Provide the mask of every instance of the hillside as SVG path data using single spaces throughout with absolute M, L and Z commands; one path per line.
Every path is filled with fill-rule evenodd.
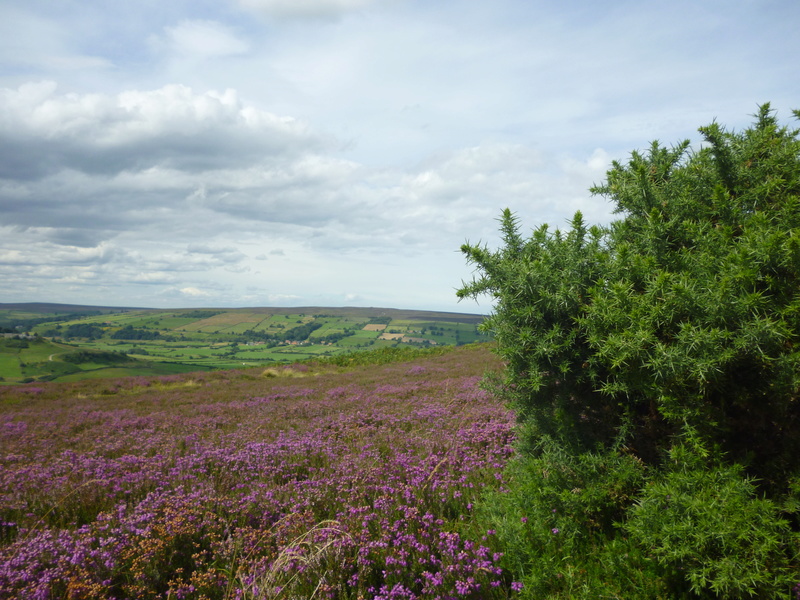
M 0 388 L 1 456 L 6 458 L 0 471 L 0 598 L 185 598 L 222 600 L 268 598 L 509 598 L 514 585 L 475 519 L 474 506 L 484 489 L 502 487 L 501 471 L 511 455 L 513 415 L 497 400 L 479 388 L 480 375 L 499 364 L 482 344 L 458 348 L 425 350 L 415 360 L 356 368 L 287 366 L 276 373 L 249 370 Z
M 90 377 L 116 377 L 124 375 L 163 374 L 182 371 L 252 367 L 337 356 L 348 353 L 392 347 L 423 347 L 460 345 L 490 339 L 478 330 L 483 315 L 383 308 L 334 307 L 263 307 L 228 309 L 148 309 L 30 303 L 26 304 L 0 304 L 0 335 L 7 337 L 22 336 L 23 340 L 0 344 L 0 383 L 53 380 L 68 381 Z M 78 349 L 83 352 L 84 362 L 73 360 Z

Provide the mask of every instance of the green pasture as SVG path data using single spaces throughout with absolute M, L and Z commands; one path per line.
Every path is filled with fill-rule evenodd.
M 195 321 L 196 319 L 178 316 L 169 316 L 160 319 L 160 327 L 171 330 L 175 330 L 186 325 Z
M 55 378 L 53 381 L 62 382 L 78 381 L 88 379 L 93 379 L 114 378 L 136 376 L 158 376 L 208 370 L 208 367 L 175 363 L 150 362 L 152 363 L 138 366 L 120 367 L 104 367 L 89 371 L 84 371 Z
M 354 336 L 349 336 L 337 342 L 336 346 L 341 348 L 350 349 L 360 347 L 366 347 L 370 345 L 375 343 L 375 340 L 371 340 L 363 338 L 358 338 Z
M 418 321 L 408 319 L 393 319 L 387 327 L 387 329 L 392 328 L 406 328 L 404 329 L 418 327 L 421 323 Z
M 146 363 L 168 365 L 175 369 L 223 369 L 284 363 L 326 356 L 391 347 L 415 345 L 397 340 L 380 340 L 381 331 L 364 331 L 363 327 L 378 317 L 389 321 L 385 330 L 442 345 L 462 344 L 485 339 L 476 332 L 476 320 L 468 315 L 453 315 L 454 321 L 445 321 L 450 315 L 385 309 L 356 309 L 315 308 L 306 310 L 270 309 L 180 309 L 162 310 L 138 309 L 98 314 L 61 321 L 44 322 L 33 327 L 33 331 L 41 335 L 52 330 L 65 333 L 71 325 L 87 324 L 102 328 L 100 339 L 69 338 L 58 344 L 43 338 L 24 349 L 0 351 L 0 376 L 8 383 L 16 383 L 23 379 L 64 381 L 68 378 L 115 376 L 120 372 L 138 374 Z M 77 365 L 60 361 L 58 355 L 79 350 L 123 353 L 131 358 L 130 366 L 92 361 Z M 308 336 L 308 345 L 285 345 L 281 334 L 311 322 L 320 326 Z M 115 340 L 110 336 L 126 325 L 149 332 L 157 331 L 161 336 L 153 340 Z M 55 313 L 1 309 L 0 320 L 40 319 Z M 270 344 L 248 345 L 250 331 L 271 335 L 274 339 Z M 348 335 L 333 343 L 320 343 L 327 336 L 344 334 Z M 436 314 L 433 320 L 417 318 Z M 457 322 L 469 316 L 474 322 Z
M 265 344 L 261 345 L 249 346 L 244 345 L 240 345 L 236 351 L 236 357 L 251 357 L 256 359 L 270 356 L 275 353 L 276 348 Z
M 0 353 L 0 373 L 5 380 L 11 380 L 20 379 L 23 377 L 20 365 L 20 361 L 17 355 L 8 353 Z
M 37 319 L 43 316 L 41 314 L 28 311 L 8 309 L 2 309 L 0 312 L 0 325 L 7 322 L 19 320 Z
M 105 314 L 88 316 L 74 321 L 68 321 L 61 323 L 65 326 L 76 323 L 87 323 L 99 325 L 107 324 L 111 327 L 121 327 L 129 325 L 136 327 L 150 326 L 152 322 L 157 321 L 159 317 L 151 312 L 135 311 L 137 312 L 130 312 L 114 314 Z
M 122 324 L 121 319 L 113 317 L 120 317 L 130 319 L 131 317 L 126 317 L 123 315 L 91 315 L 75 321 L 66 321 L 59 323 L 64 325 L 79 322 L 101 326 L 107 323 L 112 323 L 115 327 Z M 45 324 L 46 328 L 52 328 L 53 324 L 49 323 Z
M 28 348 L 23 349 L 20 354 L 21 358 L 26 362 L 37 362 L 48 361 L 50 356 L 60 354 L 70 350 L 69 348 L 65 348 L 42 340 L 43 341 L 28 341 Z
M 317 322 L 322 322 L 322 327 L 314 331 L 309 337 L 310 340 L 324 338 L 330 335 L 344 334 L 346 329 L 355 334 L 361 333 L 361 329 L 364 325 L 363 321 L 352 319 L 347 320 L 343 319 L 338 319 L 324 318 L 322 319 L 317 319 Z M 373 332 L 365 332 L 368 333 L 375 333 Z
M 230 326 L 220 332 L 238 334 L 243 334 L 248 331 L 252 330 L 254 326 L 258 324 L 259 321 L 255 322 L 243 322 Z
M 378 331 L 367 331 L 362 329 L 358 329 L 360 330 L 355 331 L 351 337 L 360 339 L 373 340 L 379 338 L 382 332 Z
M 273 315 L 269 315 L 271 316 L 264 317 L 258 324 L 253 327 L 253 330 L 257 332 L 270 332 L 275 329 L 278 322 L 285 324 L 284 316 Z
M 214 317 L 208 317 L 210 318 L 196 319 L 184 325 L 179 326 L 176 331 L 196 332 L 210 330 L 217 330 L 224 326 L 228 326 L 230 324 L 224 324 Z
M 81 343 L 81 347 L 94 349 L 104 351 L 114 351 L 127 353 L 134 344 L 119 340 L 96 340 L 88 342 Z

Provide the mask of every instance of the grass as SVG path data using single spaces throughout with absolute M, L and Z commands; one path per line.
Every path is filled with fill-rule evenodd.
M 4 378 L 13 380 L 16 379 L 22 379 L 22 372 L 20 366 L 20 360 L 16 354 L 2 353 L 0 356 L 0 373 L 2 373 Z
M 65 383 L 81 381 L 88 379 L 106 379 L 139 376 L 147 377 L 180 374 L 194 372 L 202 369 L 196 365 L 191 366 L 178 363 L 161 363 L 149 362 L 141 366 L 125 367 L 110 367 L 103 365 L 99 365 L 95 368 L 90 370 L 83 370 L 79 373 L 70 374 L 59 377 L 54 381 Z
M 0 384 L 6 385 L 23 383 L 27 381 L 73 381 L 88 378 L 105 378 L 129 375 L 160 375 L 208 369 L 216 365 L 186 364 L 153 361 L 151 356 L 142 356 L 148 360 L 138 360 L 134 354 L 129 355 L 129 359 L 121 365 L 117 362 L 109 363 L 101 355 L 99 360 L 89 360 L 76 364 L 63 361 L 64 356 L 80 349 L 76 346 L 53 343 L 44 339 L 31 340 L 0 340 Z M 122 346 L 106 343 L 89 346 L 94 350 L 118 352 L 135 352 L 133 346 Z M 237 366 L 235 362 L 229 366 Z
M 263 366 L 357 351 L 369 351 L 400 344 L 412 346 L 421 339 L 433 344 L 455 345 L 483 339 L 475 330 L 479 318 L 441 313 L 419 313 L 381 309 L 341 309 L 315 308 L 306 310 L 288 309 L 177 310 L 134 310 L 77 317 L 68 321 L 42 323 L 33 327 L 34 333 L 54 335 L 53 340 L 61 339 L 56 335 L 75 324 L 90 324 L 101 328 L 102 336 L 98 339 L 69 339 L 69 346 L 50 345 L 39 356 L 29 349 L 15 361 L 0 353 L 0 375 L 7 383 L 18 383 L 24 379 L 51 380 L 76 379 L 81 374 L 65 373 L 71 369 L 59 363 L 59 355 L 77 348 L 126 353 L 131 357 L 130 374 L 142 373 L 143 361 L 184 364 L 189 368 L 204 369 L 259 365 Z M 282 334 L 298 326 L 313 322 L 321 326 L 309 334 L 308 345 L 291 345 L 282 339 Z M 377 316 L 389 321 L 386 330 L 401 332 L 410 339 L 380 340 L 381 332 L 362 329 Z M 121 365 L 104 365 L 94 360 L 79 369 L 93 377 L 116 376 Z M 125 326 L 130 326 L 148 335 L 158 331 L 159 337 L 151 340 L 118 340 L 110 337 Z M 251 346 L 247 343 L 258 339 L 259 333 L 274 336 L 270 345 Z M 346 333 L 351 334 L 332 343 L 319 343 L 328 335 Z M 27 314 L 7 310 L 9 316 Z M 161 372 L 161 367 L 152 366 L 153 373 Z M 28 365 L 20 369 L 19 362 Z M 430 320 L 432 315 L 441 320 Z

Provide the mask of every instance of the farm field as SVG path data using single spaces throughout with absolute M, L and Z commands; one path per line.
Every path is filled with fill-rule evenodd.
M 321 598 L 510 598 L 520 586 L 502 570 L 491 532 L 478 529 L 472 509 L 484 490 L 503 487 L 502 471 L 512 454 L 512 414 L 478 385 L 483 373 L 500 365 L 484 344 L 449 349 L 417 350 L 415 360 L 344 368 L 329 364 L 283 365 L 261 371 L 253 369 L 69 383 L 31 384 L 0 389 L 0 598 L 186 598 L 190 599 Z M 383 353 L 401 357 L 401 348 Z
M 7 332 L 37 336 L 52 345 L 47 347 L 31 343 L 15 352 L 0 346 L 0 385 L 36 381 L 71 381 L 83 377 L 116 377 L 128 367 L 131 375 L 147 374 L 148 367 L 153 375 L 199 370 L 259 367 L 390 347 L 420 347 L 461 345 L 490 339 L 477 330 L 484 317 L 480 315 L 370 308 L 319 308 L 177 309 L 166 310 L 38 305 L 0 305 L 0 328 Z M 63 358 L 77 351 L 95 353 L 102 357 L 96 360 L 65 365 Z M 40 356 L 32 356 L 35 346 L 43 351 Z M 114 355 L 127 356 L 127 366 L 119 357 Z
M 130 355 L 122 354 L 116 349 L 110 346 L 105 352 L 103 347 L 98 347 L 92 352 L 87 352 L 76 345 L 51 342 L 43 337 L 28 339 L 0 338 L 0 385 L 17 384 L 39 381 L 73 381 L 77 380 L 130 375 L 165 375 L 192 371 L 205 370 L 209 368 L 202 365 L 190 365 L 177 362 L 142 360 Z

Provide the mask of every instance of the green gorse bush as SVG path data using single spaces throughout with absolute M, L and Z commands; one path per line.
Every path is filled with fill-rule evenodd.
M 800 145 L 798 130 L 780 125 L 768 103 L 760 107 L 752 126 L 741 132 L 728 131 L 716 123 L 700 128 L 704 143 L 693 148 L 687 140 L 667 149 L 655 141 L 646 152 L 633 152 L 626 163 L 613 162 L 605 182 L 591 191 L 609 199 L 621 218 L 607 227 L 589 226 L 578 212 L 565 232 L 543 225 L 524 237 L 517 217 L 508 209 L 500 217 L 503 246 L 497 250 L 466 243 L 461 249 L 478 274 L 458 291 L 461 298 L 491 294 L 497 307 L 484 326 L 493 331 L 506 370 L 493 386 L 517 411 L 523 477 L 518 475 L 520 489 L 501 499 L 496 494 L 486 503 L 516 510 L 541 502 L 541 489 L 560 490 L 574 484 L 553 476 L 566 464 L 604 466 L 584 472 L 582 489 L 609 489 L 599 514 L 596 495 L 575 494 L 570 516 L 593 534 L 580 543 L 584 573 L 597 572 L 599 578 L 584 578 L 580 593 L 557 583 L 568 579 L 563 570 L 542 598 L 608 594 L 607 580 L 630 577 L 626 570 L 599 568 L 610 547 L 632 552 L 663 589 L 618 597 L 785 597 L 800 578 L 797 511 L 800 440 Z M 516 568 L 528 575 L 573 555 L 578 546 L 553 547 L 531 539 L 527 550 L 515 546 L 509 553 L 520 556 Z M 611 496 L 612 482 L 631 482 L 630 461 L 639 461 L 641 479 L 637 492 Z M 487 508 L 487 519 L 497 520 L 499 511 Z M 593 529 L 600 514 L 602 535 Z
M 756 484 L 744 475 L 741 466 L 734 464 L 711 464 L 690 444 L 677 444 L 670 452 L 670 462 L 662 476 L 651 482 L 642 492 L 624 528 L 637 542 L 648 549 L 661 568 L 661 575 L 671 582 L 673 588 L 699 595 L 708 590 L 722 598 L 780 598 L 793 583 L 788 558 L 792 536 L 788 525 L 775 503 L 768 499 L 758 497 Z

